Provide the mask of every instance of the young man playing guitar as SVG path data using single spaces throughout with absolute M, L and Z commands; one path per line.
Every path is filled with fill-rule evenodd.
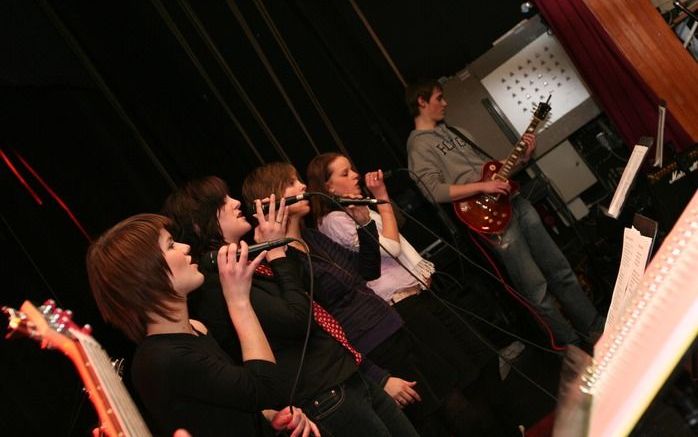
M 506 201 L 511 193 L 511 216 L 506 218 L 508 225 L 495 233 L 484 228 L 479 232 L 492 242 L 491 247 L 505 267 L 515 289 L 549 326 L 557 345 L 580 344 L 582 338 L 603 331 L 604 320 L 582 290 L 567 260 L 544 228 L 539 216 L 528 200 L 512 192 L 512 185 L 498 173 L 494 179 L 487 177 L 482 178 L 483 168 L 487 161 L 471 140 L 468 132 L 460 128 L 449 128 L 444 122 L 447 104 L 438 81 L 425 81 L 409 85 L 406 90 L 406 102 L 416 124 L 407 141 L 408 163 L 416 182 L 427 198 L 439 203 L 454 202 L 484 194 L 489 200 L 502 198 Z M 515 165 L 517 161 L 528 161 L 535 148 L 535 124 L 533 129 L 528 129 L 512 154 L 516 159 L 503 163 Z M 556 306 L 555 298 L 574 327 L 564 318 Z

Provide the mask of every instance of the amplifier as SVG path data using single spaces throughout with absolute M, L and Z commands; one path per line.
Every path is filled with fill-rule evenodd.
M 698 188 L 698 145 L 697 145 L 676 155 L 675 159 L 662 167 L 651 171 L 646 175 L 652 200 L 655 207 L 658 220 L 666 232 L 671 229 L 686 205 Z

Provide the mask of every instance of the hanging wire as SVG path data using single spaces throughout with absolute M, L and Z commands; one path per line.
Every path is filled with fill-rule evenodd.
M 137 143 L 146 154 L 159 173 L 170 187 L 171 189 L 175 189 L 176 185 L 173 179 L 159 160 L 146 140 L 115 94 L 108 85 L 94 64 L 75 37 L 70 31 L 65 24 L 52 7 L 46 0 L 38 0 L 39 5 L 57 30 L 62 36 L 66 43 L 83 65 L 94 82 L 102 92 L 117 114 L 126 125 L 134 137 Z
M 290 162 L 289 157 L 252 100 L 242 85 L 232 71 L 229 65 L 207 31 L 199 18 L 187 0 L 178 0 L 179 5 L 201 38 L 204 42 L 218 64 L 225 74 L 229 81 L 233 86 L 243 102 L 261 127 L 267 138 L 281 158 L 285 161 Z
M 204 67 L 183 35 L 167 10 L 160 0 L 151 0 L 151 2 L 160 15 L 163 20 L 182 48 L 186 53 L 205 82 L 221 106 L 228 117 L 233 123 L 243 137 L 246 143 L 261 164 L 265 163 L 264 159 L 241 123 L 225 100 L 220 91 L 216 86 Z
M 234 0 L 227 0 L 226 3 L 240 25 L 243 31 L 279 92 L 282 96 L 286 104 L 293 115 L 309 143 L 314 150 L 316 154 L 320 154 L 319 150 L 295 106 L 273 68 L 270 62 L 253 33 L 249 25 L 241 12 L 237 6 Z
M 274 23 L 262 0 L 254 0 L 254 3 L 274 38 L 284 54 L 290 66 L 317 112 L 328 131 L 332 137 L 336 145 L 343 154 L 349 155 L 349 154 L 342 140 L 331 121 L 299 66 L 287 45 L 283 37 Z
M 62 306 L 61 301 L 53 288 L 41 271 L 31 255 L 2 213 L 0 213 L 0 219 L 3 223 L 8 231 L 19 247 L 23 254 L 24 254 L 36 273 L 39 278 L 44 284 L 55 302 Z
M 366 233 L 407 272 L 424 287 L 426 292 L 428 292 L 448 311 L 452 314 L 467 328 L 488 348 L 511 367 L 514 371 L 547 396 L 556 401 L 557 397 L 529 376 L 514 363 L 510 360 L 502 356 L 495 346 L 485 338 L 467 321 L 459 314 L 454 310 L 457 309 L 476 318 L 482 322 L 516 338 L 520 339 L 544 351 L 559 355 L 559 352 L 548 349 L 534 343 L 506 330 L 475 314 L 470 311 L 449 302 L 443 299 L 401 262 L 398 258 L 393 256 L 380 242 L 376 237 L 369 233 Z M 356 281 L 356 274 L 348 271 L 338 264 L 326 254 L 315 253 L 312 256 L 330 264 L 341 271 L 349 277 Z M 325 193 L 314 192 L 312 193 L 326 198 L 334 203 L 340 208 L 346 212 L 346 208 L 340 204 L 331 196 L 326 195 Z M 353 215 L 346 213 L 353 219 Z
M 398 79 L 405 88 L 407 85 L 406 81 L 391 57 L 387 50 L 382 43 L 380 39 L 355 1 L 356 0 L 348 0 L 357 15 L 365 27 L 367 31 L 391 68 Z

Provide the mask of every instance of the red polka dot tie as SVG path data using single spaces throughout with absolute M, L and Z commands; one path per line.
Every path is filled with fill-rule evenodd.
M 334 317 L 321 306 L 315 302 L 313 302 L 313 314 L 317 324 L 349 351 L 353 357 L 358 367 L 362 360 L 362 355 L 350 344 L 343 329 Z
M 273 271 L 268 265 L 264 264 L 261 264 L 257 266 L 255 270 L 255 274 L 257 274 L 261 276 L 269 277 L 273 277 L 274 276 Z
M 318 325 L 350 352 L 358 367 L 362 360 L 362 356 L 350 343 L 347 338 L 344 330 L 334 317 L 321 306 L 315 302 L 313 302 L 313 315 L 315 320 Z M 273 270 L 266 264 L 261 264 L 255 268 L 255 274 L 266 277 L 274 277 Z

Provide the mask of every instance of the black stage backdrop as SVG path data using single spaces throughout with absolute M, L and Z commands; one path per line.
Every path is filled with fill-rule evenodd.
M 74 311 L 77 322 L 94 324 L 96 338 L 115 357 L 128 357 L 133 346 L 118 333 L 103 324 L 90 296 L 84 270 L 84 255 L 90 240 L 121 219 L 138 212 L 156 212 L 172 187 L 194 177 L 215 174 L 227 180 L 235 196 L 247 171 L 264 162 L 288 160 L 303 172 L 308 161 L 319 152 L 347 151 L 361 171 L 405 167 L 404 143 L 412 123 L 403 103 L 403 85 L 375 43 L 360 16 L 367 20 L 405 79 L 451 75 L 487 50 L 493 41 L 521 20 L 518 0 L 471 2 L 459 0 L 420 1 L 276 0 L 225 1 L 163 0 L 86 1 L 4 0 L 0 3 L 0 227 L 2 290 L 0 304 L 18 307 L 25 298 L 38 303 L 49 298 Z M 85 435 L 96 421 L 70 363 L 56 352 L 40 350 L 30 339 L 0 342 L 0 428 L 3 434 Z

